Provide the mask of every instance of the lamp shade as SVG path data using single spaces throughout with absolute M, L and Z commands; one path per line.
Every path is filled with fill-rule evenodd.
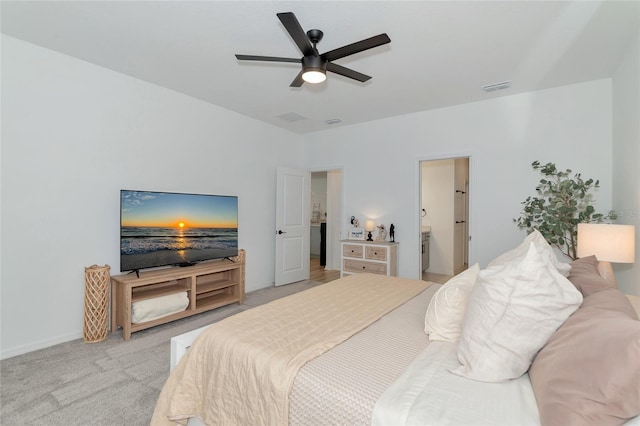
M 631 225 L 578 223 L 578 234 L 577 257 L 583 257 L 594 255 L 600 261 L 619 263 L 633 263 L 635 259 L 635 227 Z
M 375 229 L 375 222 L 372 220 L 366 220 L 365 223 L 365 231 L 370 232 L 374 231 Z

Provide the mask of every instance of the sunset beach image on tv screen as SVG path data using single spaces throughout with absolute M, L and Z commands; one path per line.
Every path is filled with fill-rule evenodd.
M 121 190 L 121 271 L 134 270 L 159 266 L 179 264 L 190 264 L 201 261 L 236 256 L 238 252 L 238 199 L 234 196 L 228 196 Z

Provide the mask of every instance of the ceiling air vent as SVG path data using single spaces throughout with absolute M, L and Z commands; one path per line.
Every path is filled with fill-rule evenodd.
M 290 113 L 281 114 L 276 117 L 289 122 L 293 122 L 307 119 L 308 118 L 294 112 L 288 112 Z
M 483 90 L 487 92 L 491 92 L 495 91 L 509 88 L 511 85 L 511 81 L 505 81 L 497 83 L 496 83 L 483 86 Z

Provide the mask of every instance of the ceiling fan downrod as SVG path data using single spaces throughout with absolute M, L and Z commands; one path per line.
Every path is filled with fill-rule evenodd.
M 316 56 L 319 55 L 316 46 L 322 39 L 323 37 L 323 33 L 321 30 L 317 29 L 310 29 L 312 30 L 308 30 L 306 34 L 313 45 L 314 50 Z

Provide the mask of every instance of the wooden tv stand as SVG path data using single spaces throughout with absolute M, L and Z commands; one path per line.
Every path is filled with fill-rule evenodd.
M 122 327 L 124 340 L 130 340 L 131 333 L 234 303 L 243 303 L 245 290 L 244 276 L 245 272 L 245 266 L 244 255 L 232 258 L 236 261 L 227 260 L 208 262 L 186 267 L 176 267 L 139 273 L 139 277 L 134 273 L 119 275 L 111 277 L 112 292 L 111 319 L 111 332 L 117 331 L 118 326 Z M 131 307 L 133 302 L 187 291 L 189 304 L 185 310 L 150 321 L 135 324 L 131 324 Z

